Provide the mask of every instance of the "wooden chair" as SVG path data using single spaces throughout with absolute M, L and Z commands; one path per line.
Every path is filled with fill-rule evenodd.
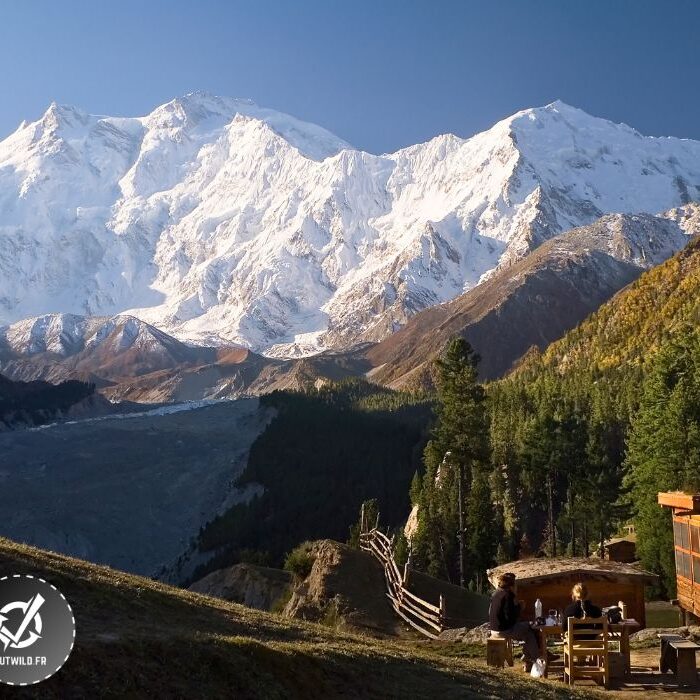
M 574 617 L 569 617 L 567 625 L 567 631 L 564 646 L 564 680 L 572 686 L 578 678 L 590 678 L 601 683 L 606 689 L 609 687 L 610 675 L 608 625 L 607 617 L 578 619 Z M 593 660 L 592 664 L 587 661 L 589 657 Z M 595 628 L 590 627 L 595 624 Z

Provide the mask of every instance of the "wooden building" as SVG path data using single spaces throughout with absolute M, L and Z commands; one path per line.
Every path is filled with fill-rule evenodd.
M 615 538 L 606 541 L 603 546 L 603 553 L 602 558 L 610 561 L 614 561 L 626 563 L 631 563 L 636 561 L 636 540 L 635 536 L 631 535 L 630 536 Z
M 525 603 L 525 616 L 529 619 L 534 618 L 534 604 L 537 598 L 541 600 L 545 614 L 551 608 L 561 612 L 571 601 L 571 588 L 578 582 L 586 583 L 591 601 L 601 607 L 612 606 L 623 600 L 627 607 L 627 617 L 635 619 L 643 628 L 646 624 L 644 591 L 646 586 L 657 581 L 658 577 L 631 564 L 605 560 L 600 558 L 582 558 L 561 557 L 557 558 L 535 558 L 519 560 L 490 569 L 487 573 L 491 584 L 496 588 L 498 575 L 507 571 L 516 575 L 516 596 Z
M 683 610 L 696 616 L 700 617 L 700 494 L 689 494 L 681 492 L 658 493 L 658 500 L 659 504 L 672 510 L 676 569 L 677 590 L 678 602 Z

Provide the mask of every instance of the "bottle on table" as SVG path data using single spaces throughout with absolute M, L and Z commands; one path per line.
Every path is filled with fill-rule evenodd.
M 542 617 L 543 609 L 543 607 L 541 599 L 537 598 L 535 602 L 535 618 L 538 619 Z

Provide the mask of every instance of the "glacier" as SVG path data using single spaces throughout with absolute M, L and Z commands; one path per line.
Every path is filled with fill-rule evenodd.
M 700 141 L 643 136 L 631 127 L 602 120 L 561 102 L 521 111 L 467 140 L 448 134 L 389 154 L 375 155 L 356 149 L 323 128 L 244 100 L 191 92 L 139 118 L 92 116 L 76 108 L 52 104 L 39 121 L 25 122 L 0 144 L 0 325 L 62 313 L 60 343 L 71 343 L 70 315 L 90 317 L 134 316 L 192 345 L 237 344 L 271 356 L 294 357 L 381 339 L 403 326 L 417 311 L 455 298 L 559 233 L 590 223 L 606 213 L 659 213 L 700 199 Z

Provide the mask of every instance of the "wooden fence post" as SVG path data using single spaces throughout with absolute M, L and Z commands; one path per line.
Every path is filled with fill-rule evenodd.
M 412 566 L 410 559 L 406 563 L 404 567 L 403 576 L 396 563 L 391 547 L 396 537 L 387 536 L 377 527 L 365 534 L 366 551 L 370 552 L 381 564 L 384 571 L 384 576 L 387 594 L 395 611 L 405 622 L 425 636 L 435 639 L 446 628 L 447 614 L 445 597 L 441 594 L 438 607 L 411 592 L 404 584 L 409 577 Z

